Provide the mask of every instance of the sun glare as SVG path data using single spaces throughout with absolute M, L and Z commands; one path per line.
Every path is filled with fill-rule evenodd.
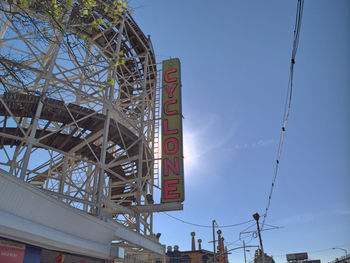
M 188 132 L 184 131 L 183 137 L 183 141 L 184 161 L 184 165 L 185 169 L 188 168 L 192 168 L 196 165 L 198 157 L 198 153 L 197 150 L 198 148 L 196 144 L 197 144 L 197 142 L 195 134 L 193 133 Z

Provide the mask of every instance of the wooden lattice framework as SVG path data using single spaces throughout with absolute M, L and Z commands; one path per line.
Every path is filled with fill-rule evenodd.
M 33 5 L 24 9 L 15 5 L 16 1 L 0 1 L 0 97 L 0 168 L 74 207 L 101 218 L 108 217 L 144 235 L 153 236 L 151 212 L 139 212 L 135 207 L 153 204 L 153 194 L 155 171 L 154 163 L 157 92 L 157 72 L 155 58 L 150 39 L 145 36 L 126 10 L 112 21 L 99 5 L 87 15 L 81 17 L 77 10 L 78 0 L 65 14 L 61 27 L 52 22 L 40 8 L 39 1 L 32 1 Z M 103 19 L 104 23 L 92 26 L 95 18 Z

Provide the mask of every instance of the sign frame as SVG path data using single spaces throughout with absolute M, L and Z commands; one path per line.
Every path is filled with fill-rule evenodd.
M 183 202 L 185 198 L 184 183 L 183 150 L 182 116 L 181 93 L 181 82 L 180 61 L 177 57 L 173 59 L 165 60 L 162 64 L 162 98 L 161 135 L 162 139 L 161 143 L 162 147 L 162 154 L 161 159 L 162 163 L 161 168 L 161 203 Z

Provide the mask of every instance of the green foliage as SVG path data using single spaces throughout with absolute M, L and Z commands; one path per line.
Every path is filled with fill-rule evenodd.
M 78 12 L 81 17 L 88 17 L 89 20 L 93 19 L 91 25 L 93 29 L 97 29 L 101 26 L 107 24 L 106 18 L 108 18 L 108 23 L 117 23 L 121 16 L 127 9 L 127 2 L 122 0 L 114 1 L 92 0 L 48 0 L 44 1 L 36 0 L 19 0 L 18 6 L 23 9 L 28 9 L 33 3 L 39 4 L 41 8 L 43 8 L 48 17 L 53 19 L 55 23 L 59 25 L 62 28 L 64 28 L 63 22 L 64 15 L 69 10 L 75 5 L 75 8 L 78 8 Z M 130 12 L 132 13 L 135 11 L 131 8 Z M 103 9 L 103 14 L 99 13 Z M 101 10 L 98 13 L 97 10 Z
M 20 0 L 19 2 L 19 6 L 22 8 L 29 8 L 29 4 L 30 4 L 29 0 Z

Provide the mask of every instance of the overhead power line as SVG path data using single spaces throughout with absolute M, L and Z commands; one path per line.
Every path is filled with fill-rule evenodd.
M 250 220 L 248 221 L 247 221 L 235 224 L 229 225 L 221 225 L 223 226 L 219 225 L 219 228 L 226 228 L 233 227 L 249 223 L 255 220 Z
M 191 225 L 199 227 L 207 228 L 211 228 L 214 226 L 210 225 L 205 225 L 189 222 L 176 217 L 169 214 L 165 212 L 163 212 L 163 213 L 172 218 L 185 224 Z M 215 225 L 219 228 L 225 228 L 238 226 L 246 224 L 253 221 L 254 220 L 248 220 L 250 221 L 246 221 L 234 224 L 226 225 Z
M 280 139 L 280 143 L 278 149 L 274 173 L 267 204 L 264 215 L 263 216 L 263 220 L 261 229 L 263 229 L 265 222 L 270 206 L 273 191 L 278 173 L 278 169 L 283 147 L 284 137 L 286 129 L 287 123 L 289 117 L 292 99 L 293 84 L 293 80 L 295 60 L 299 42 L 300 31 L 302 18 L 303 8 L 304 4 L 304 0 L 298 0 L 297 7 L 296 18 L 294 30 L 294 36 L 292 53 L 290 65 L 290 73 L 288 86 L 287 93 L 287 98 L 284 111 L 282 129 Z

